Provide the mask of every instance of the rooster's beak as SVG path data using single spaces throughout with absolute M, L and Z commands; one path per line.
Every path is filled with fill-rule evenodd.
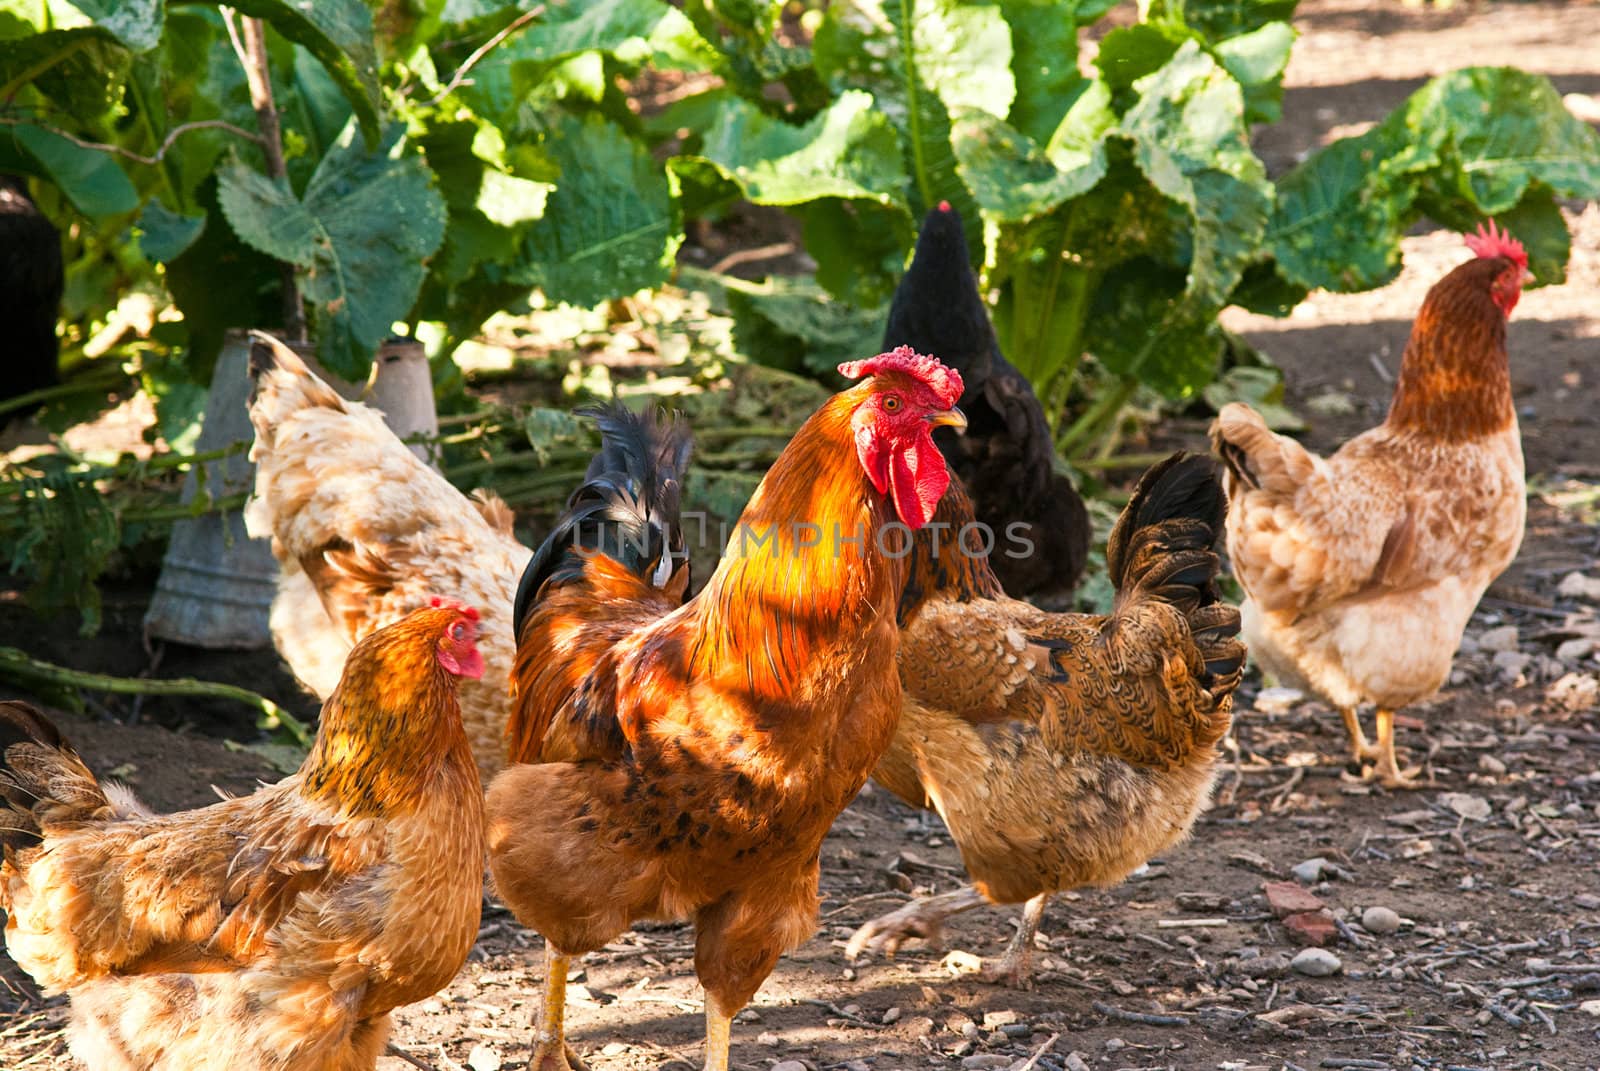
M 951 426 L 959 431 L 965 430 L 968 425 L 967 419 L 959 408 L 952 407 L 948 410 L 931 413 L 926 419 L 933 425 Z
M 1520 281 L 1520 285 L 1525 288 L 1535 281 L 1536 277 L 1530 270 L 1524 268 Z

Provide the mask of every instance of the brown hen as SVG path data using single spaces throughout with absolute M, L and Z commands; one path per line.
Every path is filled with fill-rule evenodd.
M 21 702 L 0 703 L 0 797 L 5 802 L 0 891 L 9 954 L 49 992 L 71 994 L 70 1046 L 95 1071 L 372 1071 L 386 1041 L 390 1011 L 442 989 L 462 965 L 478 931 L 483 867 L 482 794 L 456 700 L 457 680 L 482 674 L 474 611 L 447 606 L 422 610 L 356 644 L 340 684 L 324 706 L 315 746 L 296 775 L 249 795 L 180 814 L 153 815 L 116 786 L 102 786 L 48 720 Z
M 960 486 L 950 488 L 930 529 L 916 537 L 912 572 L 901 602 L 900 672 L 905 698 L 899 729 L 873 777 L 912 806 L 935 808 L 944 820 L 975 885 L 908 906 L 861 927 L 846 949 L 851 957 L 870 947 L 892 951 L 908 936 L 936 937 L 945 918 L 988 902 L 1027 902 L 1021 926 L 999 965 L 985 971 L 989 979 L 1027 985 L 1029 952 L 1048 899 L 1059 890 L 1112 884 L 1184 837 L 1207 800 L 1244 657 L 1237 609 L 1220 602 L 1214 581 L 1220 564 L 1212 546 L 1223 523 L 1225 499 L 1207 458 L 1175 456 L 1146 473 L 1110 536 L 1106 564 L 1118 594 L 1109 616 L 1048 612 L 1005 596 L 990 567 L 967 498 Z
M 1355 761 L 1376 760 L 1364 775 L 1394 789 L 1418 786 L 1418 770 L 1400 770 L 1394 746 L 1394 712 L 1435 692 L 1444 683 L 1467 622 L 1485 589 L 1513 560 L 1523 537 L 1526 513 L 1524 464 L 1509 375 L 1505 327 L 1527 278 L 1527 255 L 1517 241 L 1491 228 L 1467 240 L 1476 256 L 1453 270 L 1429 290 L 1408 341 L 1387 420 L 1323 459 L 1268 429 L 1258 413 L 1241 403 L 1225 405 L 1211 428 L 1212 443 L 1229 470 L 1228 550 L 1233 570 L 1248 596 L 1242 608 L 1244 632 L 1256 661 L 1281 681 L 1317 692 L 1342 711 Z M 1356 713 L 1363 702 L 1376 704 L 1377 746 L 1366 740 Z

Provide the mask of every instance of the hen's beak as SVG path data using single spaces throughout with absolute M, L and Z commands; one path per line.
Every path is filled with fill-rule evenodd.
M 1529 270 L 1524 268 L 1520 281 L 1520 285 L 1525 288 L 1535 281 L 1536 276 Z
M 968 425 L 967 419 L 959 408 L 952 407 L 951 409 L 932 413 L 926 418 L 929 423 L 938 426 L 949 426 L 961 431 L 966 429 Z

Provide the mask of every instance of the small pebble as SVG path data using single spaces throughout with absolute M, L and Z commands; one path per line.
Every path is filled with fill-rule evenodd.
M 1075 1051 L 1068 1054 L 1065 1060 L 1065 1065 L 1066 1071 L 1090 1071 L 1090 1067 L 1085 1058 Z
M 1014 1010 L 1001 1010 L 985 1013 L 983 1017 L 983 1023 L 984 1027 L 991 1030 L 1000 1028 L 1010 1024 L 1014 1024 L 1020 1022 L 1020 1015 Z
M 1486 754 L 1480 756 L 1478 762 L 1479 771 L 1495 776 L 1504 775 L 1507 771 L 1507 767 L 1504 762 L 1492 756 Z
M 902 1009 L 897 1006 L 888 1008 L 881 1017 L 882 1024 L 887 1025 L 891 1025 L 899 1021 L 902 1016 Z
M 1595 1017 L 1600 1018 L 1600 999 L 1583 1001 L 1579 1006 L 1578 1010 L 1583 1013 Z
M 1595 910 L 1600 909 L 1600 897 L 1593 894 L 1583 893 L 1575 896 L 1573 900 L 1574 904 L 1578 907 L 1585 910 Z
M 1317 857 L 1305 861 L 1291 868 L 1291 872 L 1295 878 L 1304 884 L 1311 885 L 1321 880 L 1329 865 L 1328 860 L 1323 857 Z
M 486 1045 L 480 1043 L 474 1046 L 470 1052 L 467 1062 L 472 1071 L 500 1071 L 502 1064 L 501 1058 L 497 1051 Z
M 969 1039 L 965 1039 L 960 1042 L 951 1049 L 951 1055 L 958 1057 L 965 1057 L 973 1052 L 976 1046 L 973 1041 Z
M 1401 919 L 1398 914 L 1390 908 L 1379 906 L 1372 906 L 1365 909 L 1361 918 L 1362 927 L 1370 933 L 1377 935 L 1387 935 L 1396 932 L 1399 928 Z
M 1342 961 L 1333 953 L 1321 948 L 1307 948 L 1296 954 L 1289 964 L 1297 973 L 1310 977 L 1327 977 L 1342 970 Z
M 1517 651 L 1519 644 L 1518 628 L 1514 625 L 1507 625 L 1487 630 L 1478 636 L 1478 645 L 1481 650 L 1493 652 L 1513 652 Z
M 619 1056 L 628 1051 L 628 1047 L 625 1043 L 617 1042 L 611 1042 L 604 1045 L 601 1050 L 602 1054 L 609 1057 Z
M 1010 1023 L 1004 1025 L 1000 1028 L 1002 1034 L 1011 1039 L 1031 1037 L 1033 1031 L 1032 1026 L 1026 1023 Z
M 1121 1038 L 1113 1037 L 1105 1041 L 1103 1045 L 1104 1049 L 1109 1053 L 1113 1053 L 1118 1052 L 1127 1047 L 1127 1042 Z
M 807 1064 L 797 1060 L 786 1060 L 775 1063 L 770 1071 L 811 1071 Z
M 776 1033 L 770 1032 L 762 1032 L 757 1039 L 757 1044 L 765 1047 L 776 1048 L 781 1044 L 781 1039 Z
M 1305 700 L 1305 694 L 1297 689 L 1278 687 L 1264 688 L 1258 693 L 1253 706 L 1258 712 L 1269 715 L 1286 713 Z
M 961 1060 L 961 1066 L 968 1071 L 984 1071 L 990 1069 L 1009 1068 L 1013 1061 L 1013 1057 L 997 1054 L 990 1054 L 986 1053 L 967 1056 Z M 779 1067 L 772 1070 L 779 1071 Z

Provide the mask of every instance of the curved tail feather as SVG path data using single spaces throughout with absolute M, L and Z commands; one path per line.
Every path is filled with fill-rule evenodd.
M 598 552 L 616 561 L 657 588 L 675 580 L 687 587 L 688 569 L 680 520 L 682 482 L 693 444 L 688 427 L 674 417 L 654 410 L 637 415 L 616 402 L 579 411 L 594 418 L 601 434 L 601 446 L 589 464 L 585 481 L 570 497 L 565 510 L 524 571 L 515 598 L 513 622 L 517 634 L 544 587 L 581 576 L 584 559 Z

